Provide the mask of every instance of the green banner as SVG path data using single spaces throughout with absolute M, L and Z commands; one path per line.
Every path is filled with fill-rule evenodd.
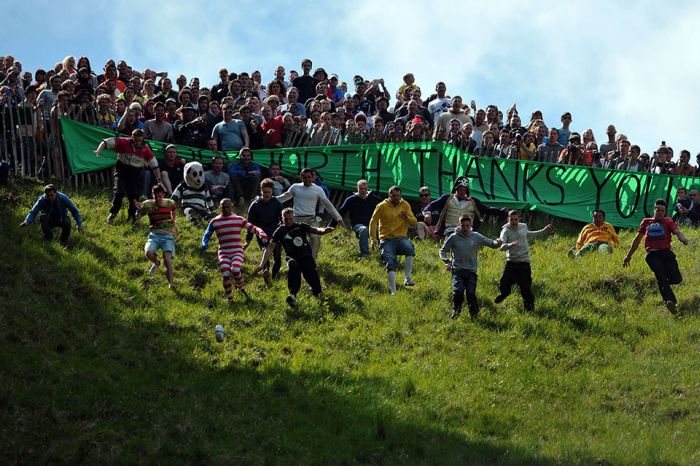
M 434 195 L 450 192 L 454 178 L 462 174 L 470 178 L 472 195 L 489 205 L 534 209 L 560 217 L 589 222 L 594 208 L 604 209 L 608 222 L 618 227 L 637 227 L 643 217 L 653 216 L 653 202 L 660 197 L 672 205 L 677 185 L 690 189 L 700 185 L 696 178 L 610 170 L 596 168 L 472 156 L 450 145 L 440 142 L 425 142 L 286 148 L 253 151 L 253 161 L 268 168 L 271 163 L 279 164 L 284 174 L 295 178 L 303 167 L 316 168 L 326 185 L 332 188 L 354 191 L 358 179 L 367 179 L 371 189 L 384 194 L 393 183 L 401 186 L 405 198 L 417 199 L 420 186 L 428 186 Z M 116 162 L 116 154 L 107 150 L 97 159 L 93 152 L 101 140 L 116 134 L 84 123 L 61 119 L 65 143 L 73 174 L 109 168 Z M 186 160 L 210 161 L 213 152 L 178 145 L 178 155 Z M 163 157 L 165 144 L 148 141 L 157 157 Z M 234 160 L 238 154 L 225 154 L 228 161 Z

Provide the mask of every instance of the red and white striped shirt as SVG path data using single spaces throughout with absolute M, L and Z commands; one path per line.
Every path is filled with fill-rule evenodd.
M 231 254 L 235 252 L 239 252 L 244 248 L 241 239 L 241 233 L 244 228 L 249 232 L 253 232 L 262 240 L 267 241 L 268 237 L 262 229 L 250 223 L 243 217 L 233 214 L 226 216 L 221 214 L 211 220 L 204 234 L 202 241 L 202 246 L 206 248 L 210 239 L 212 234 L 216 232 L 219 245 L 218 248 L 219 254 Z

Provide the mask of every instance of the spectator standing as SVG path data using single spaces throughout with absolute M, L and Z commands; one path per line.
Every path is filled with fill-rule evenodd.
M 234 108 L 230 104 L 226 104 L 223 108 L 224 120 L 214 126 L 211 137 L 217 139 L 219 148 L 223 151 L 240 151 L 241 147 L 249 147 L 249 139 L 245 124 L 242 120 L 233 120 Z

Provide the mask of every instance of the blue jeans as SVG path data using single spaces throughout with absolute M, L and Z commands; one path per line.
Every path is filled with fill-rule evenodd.
M 415 256 L 415 252 L 413 244 L 409 241 L 407 237 L 387 239 L 380 241 L 379 249 L 382 260 L 385 264 L 388 271 L 392 271 L 396 270 L 398 264 L 397 259 L 397 255 L 411 256 Z
M 466 292 L 466 298 L 470 314 L 474 315 L 478 314 L 479 310 L 476 294 L 477 282 L 477 273 L 464 269 L 457 269 L 452 271 L 453 310 L 459 311 L 464 301 L 464 296 Z
M 369 248 L 369 230 L 367 226 L 361 224 L 357 224 L 352 227 L 355 234 L 359 241 L 360 250 L 361 256 L 369 256 L 370 253 Z
M 612 253 L 612 247 L 608 243 L 602 242 L 596 242 L 594 243 L 588 243 L 583 246 L 576 254 L 577 257 L 580 257 L 588 252 L 595 251 L 602 253 Z

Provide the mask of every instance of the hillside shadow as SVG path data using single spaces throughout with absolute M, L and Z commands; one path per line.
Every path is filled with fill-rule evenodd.
M 553 464 L 557 462 L 533 451 L 524 450 L 508 439 L 515 425 L 492 422 L 478 428 L 482 440 L 470 440 L 453 432 L 459 425 L 446 426 L 400 411 L 387 401 L 415 395 L 415 390 L 397 390 L 391 379 L 351 376 L 343 366 L 333 370 L 290 370 L 288 363 L 295 350 L 288 349 L 275 359 L 249 341 L 238 341 L 234 332 L 218 345 L 208 321 L 206 335 L 191 321 L 186 327 L 164 318 L 164 312 L 135 286 L 125 291 L 130 300 L 103 291 L 99 285 L 124 286 L 99 269 L 88 271 L 95 279 L 84 280 L 84 266 L 73 254 L 55 255 L 54 245 L 31 245 L 13 252 L 6 248 L 0 250 L 2 297 L 7 306 L 0 316 L 0 338 L 3 342 L 3 381 L 0 385 L 0 436 L 3 440 L 0 452 L 6 463 L 32 463 L 344 464 Z M 14 216 L 8 215 L 1 221 L 3 241 L 21 241 Z M 36 281 L 28 296 L 12 297 L 12 290 L 21 288 L 27 275 Z M 30 269 L 36 264 L 45 264 L 47 272 L 41 278 Z M 132 310 L 147 306 L 152 312 L 137 315 Z M 207 307 L 206 300 L 196 303 L 184 298 L 192 306 Z M 249 357 L 234 356 L 244 349 Z

